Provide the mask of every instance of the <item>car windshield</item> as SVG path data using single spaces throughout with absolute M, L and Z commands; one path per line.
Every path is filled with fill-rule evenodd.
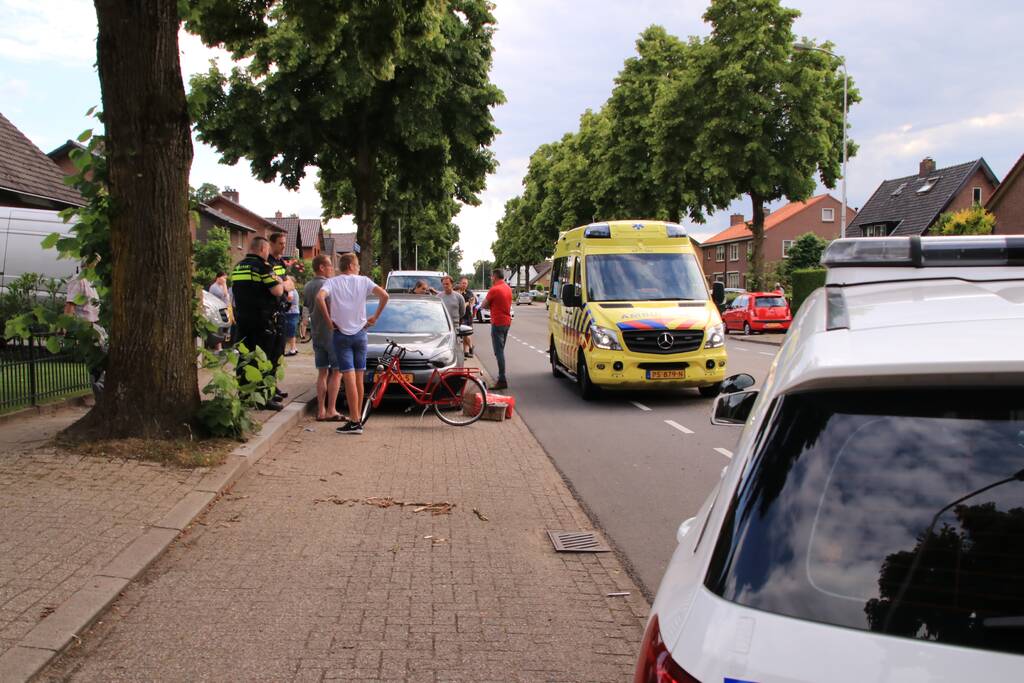
M 414 275 L 392 275 L 388 276 L 386 288 L 389 292 L 410 292 L 415 287 L 416 283 L 421 281 L 426 282 L 428 286 L 439 292 L 443 289 L 440 276 Z
M 369 330 L 376 334 L 388 333 L 395 334 L 435 334 L 444 333 L 450 330 L 448 319 L 441 300 L 434 297 L 424 297 L 424 300 L 391 299 L 375 325 Z M 377 307 L 377 299 L 367 300 L 367 316 L 373 315 Z
M 857 629 L 960 646 L 1024 654 L 1024 392 L 949 388 L 924 391 L 858 392 L 812 392 L 785 397 L 730 506 L 706 578 L 707 587 L 727 600 L 765 611 Z
M 763 307 L 786 307 L 786 301 L 784 297 L 780 296 L 760 296 L 755 298 L 755 306 L 760 308 Z
M 612 254 L 590 255 L 585 258 L 588 301 L 612 301 L 707 300 L 707 289 L 694 255 L 686 253 L 633 253 L 629 254 Z

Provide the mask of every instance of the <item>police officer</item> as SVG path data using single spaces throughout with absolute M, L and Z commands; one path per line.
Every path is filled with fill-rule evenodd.
M 256 236 L 251 240 L 249 253 L 235 267 L 231 275 L 231 282 L 234 310 L 239 339 L 252 351 L 257 347 L 263 349 L 269 359 L 273 351 L 276 338 L 276 320 L 279 307 L 279 299 L 285 290 L 285 284 L 274 272 L 267 260 L 270 254 L 270 244 L 263 236 Z M 265 408 L 271 410 L 283 410 L 283 403 L 276 397 L 266 404 Z
M 275 336 L 272 351 L 267 352 L 268 358 L 277 368 L 284 353 L 286 336 L 285 331 L 286 316 L 291 306 L 288 296 L 288 292 L 294 289 L 294 282 L 287 278 L 287 264 L 283 257 L 286 245 L 286 235 L 280 232 L 270 235 L 270 254 L 268 260 L 274 275 L 282 281 L 284 289 L 279 298 L 277 314 L 275 318 Z M 286 398 L 288 394 L 278 390 L 276 396 L 278 400 Z

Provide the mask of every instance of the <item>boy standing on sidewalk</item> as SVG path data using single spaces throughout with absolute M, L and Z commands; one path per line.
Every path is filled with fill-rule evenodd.
M 504 350 L 511 322 L 512 291 L 505 281 L 504 271 L 500 269 L 493 269 L 492 274 L 492 286 L 489 290 L 482 304 L 483 308 L 491 310 L 491 331 L 492 345 L 498 367 L 498 377 L 496 382 L 490 389 L 499 390 L 508 388 Z
M 333 341 L 333 331 L 329 322 L 324 319 L 321 310 L 317 304 L 317 297 L 324 283 L 334 275 L 333 264 L 328 256 L 321 254 L 313 258 L 313 269 L 316 276 L 306 284 L 303 293 L 303 304 L 310 312 L 311 335 L 315 366 L 318 370 L 317 385 L 318 410 L 317 421 L 342 421 L 341 415 L 337 412 L 336 404 L 341 382 L 341 374 L 334 354 Z
M 317 296 L 317 306 L 326 322 L 333 330 L 333 341 L 335 357 L 342 374 L 350 422 L 336 430 L 339 434 L 362 434 L 362 411 L 367 344 L 367 328 L 374 325 L 388 302 L 389 296 L 385 289 L 375 284 L 370 278 L 360 275 L 360 265 L 356 254 L 348 253 L 341 257 L 341 274 L 327 280 L 322 286 Z M 379 302 L 375 313 L 368 318 L 366 314 L 366 302 L 371 293 L 379 298 Z

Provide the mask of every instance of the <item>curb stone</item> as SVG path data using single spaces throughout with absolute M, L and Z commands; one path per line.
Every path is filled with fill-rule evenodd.
M 303 414 L 316 408 L 315 392 L 310 402 L 292 401 L 279 413 L 263 424 L 260 433 L 232 452 L 223 463 L 204 475 L 194 489 L 188 493 L 157 522 L 127 546 L 92 577 L 87 584 L 73 594 L 52 613 L 43 619 L 15 645 L 0 657 L 0 683 L 25 683 L 37 675 L 85 630 L 91 625 L 131 582 L 141 575 L 200 514 L 254 465 L 299 422 Z
M 737 341 L 746 342 L 777 347 L 775 348 L 781 347 L 788 335 L 778 335 L 772 337 L 778 339 L 778 341 L 772 341 L 771 338 L 760 338 L 754 335 L 746 336 L 738 333 L 734 334 L 730 333 L 729 337 L 733 338 Z

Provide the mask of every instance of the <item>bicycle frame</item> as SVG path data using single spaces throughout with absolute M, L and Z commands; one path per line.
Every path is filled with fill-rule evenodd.
M 479 370 L 472 368 L 453 368 L 442 371 L 434 369 L 423 390 L 407 380 L 401 371 L 400 354 L 390 355 L 383 367 L 379 363 L 371 392 L 376 392 L 372 404 L 374 408 L 379 407 L 391 382 L 395 382 L 404 389 L 417 405 L 426 406 L 437 404 L 443 406 L 449 405 L 455 406 L 462 400 L 461 391 L 447 384 L 447 380 L 454 377 L 465 377 L 479 374 Z M 438 388 L 443 386 L 447 389 L 448 398 L 435 398 Z

